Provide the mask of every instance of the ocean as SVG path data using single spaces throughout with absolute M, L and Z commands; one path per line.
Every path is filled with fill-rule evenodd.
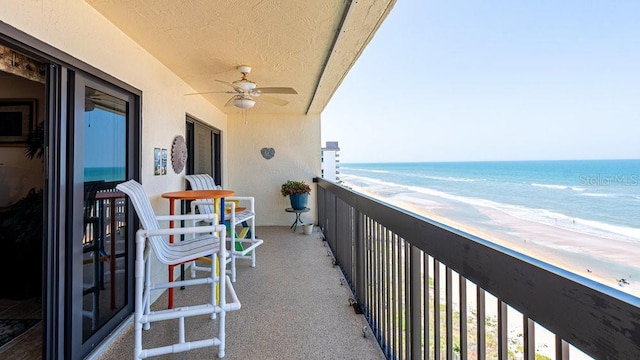
M 103 180 L 107 182 L 116 181 L 122 181 L 126 180 L 126 169 L 123 167 L 88 167 L 84 169 L 84 181 L 96 181 Z
M 533 244 L 577 268 L 599 269 L 602 276 L 640 277 L 640 266 L 635 248 L 640 247 L 640 160 L 591 160 L 587 161 L 512 161 L 478 162 L 404 163 L 384 163 L 340 164 L 340 179 L 344 184 L 387 199 L 409 203 L 413 206 L 482 232 L 514 241 L 522 240 Z

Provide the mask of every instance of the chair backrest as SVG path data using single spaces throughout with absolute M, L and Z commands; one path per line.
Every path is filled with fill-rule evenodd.
M 133 204 L 134 207 L 144 229 L 149 230 L 155 230 L 160 229 L 160 227 L 150 202 L 142 185 L 134 180 L 130 180 L 117 185 L 116 188 L 128 195 Z
M 124 193 L 129 197 L 140 220 L 143 229 L 148 230 L 155 230 L 160 229 L 160 226 L 150 202 L 142 185 L 134 180 L 130 180 L 119 184 L 115 187 Z M 160 236 L 152 236 L 150 240 L 151 246 L 159 259 L 168 247 L 168 241 L 166 241 Z
M 195 174 L 193 175 L 186 175 L 185 178 L 189 183 L 193 190 L 215 190 L 223 188 L 215 184 L 215 180 L 208 174 Z M 214 213 L 213 201 L 211 204 L 199 204 L 198 209 L 201 214 L 209 214 Z
M 192 189 L 197 190 L 215 190 L 222 189 L 222 187 L 215 184 L 215 180 L 208 174 L 196 174 L 192 175 L 186 175 L 185 178 L 189 183 Z

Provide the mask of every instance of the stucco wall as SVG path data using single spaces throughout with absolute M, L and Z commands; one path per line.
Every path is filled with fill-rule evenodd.
M 25 147 L 23 143 L 18 145 L 0 146 L 0 206 L 3 206 L 14 203 L 24 197 L 31 188 L 40 189 L 43 185 L 43 165 L 42 160 L 36 158 L 29 160 L 25 155 Z M 36 122 L 42 122 L 44 111 L 44 104 L 43 100 L 45 91 L 43 84 L 13 76 L 8 76 L 4 77 L 0 77 L 0 99 L 37 99 L 37 105 Z
M 316 188 L 312 179 L 321 175 L 320 115 L 269 115 L 255 116 L 248 109 L 246 123 L 240 111 L 229 116 L 228 129 L 229 133 L 227 149 L 229 153 L 227 167 L 229 171 L 228 182 L 224 183 L 225 187 L 235 190 L 238 195 L 253 195 L 256 199 L 256 223 L 260 225 L 291 225 L 295 217 L 292 213 L 285 213 L 284 209 L 290 207 L 289 199 L 284 197 L 280 193 L 281 184 L 288 180 L 305 180 L 312 188 L 308 206 L 312 210 L 302 215 L 303 221 L 316 223 Z M 267 161 L 260 153 L 261 148 L 274 148 L 275 156 Z

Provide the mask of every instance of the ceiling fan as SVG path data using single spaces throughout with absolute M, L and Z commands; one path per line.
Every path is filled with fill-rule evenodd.
M 215 80 L 233 89 L 226 91 L 217 91 L 197 93 L 187 94 L 185 95 L 194 95 L 216 93 L 234 94 L 223 106 L 235 106 L 242 109 L 248 109 L 253 107 L 258 99 L 277 105 L 283 106 L 288 104 L 288 101 L 279 98 L 263 94 L 298 94 L 296 90 L 290 87 L 257 87 L 256 83 L 248 79 L 247 76 L 251 71 L 251 67 L 246 65 L 237 66 L 237 69 L 242 75 L 240 80 L 229 82 L 221 80 Z

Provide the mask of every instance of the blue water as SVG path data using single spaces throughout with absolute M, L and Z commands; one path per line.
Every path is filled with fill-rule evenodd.
M 493 208 L 525 220 L 574 229 L 591 234 L 615 239 L 640 242 L 640 160 L 595 160 L 591 161 L 525 161 L 491 162 L 407 163 L 340 164 L 340 177 L 345 183 L 366 188 L 386 197 L 429 198 L 431 202 L 425 202 L 424 207 L 441 215 L 455 219 L 486 224 L 486 217 L 476 210 L 478 206 Z
M 127 179 L 125 177 L 126 173 L 126 169 L 123 167 L 92 167 L 84 169 L 84 181 L 94 181 L 103 180 L 107 182 L 116 181 L 123 181 Z

